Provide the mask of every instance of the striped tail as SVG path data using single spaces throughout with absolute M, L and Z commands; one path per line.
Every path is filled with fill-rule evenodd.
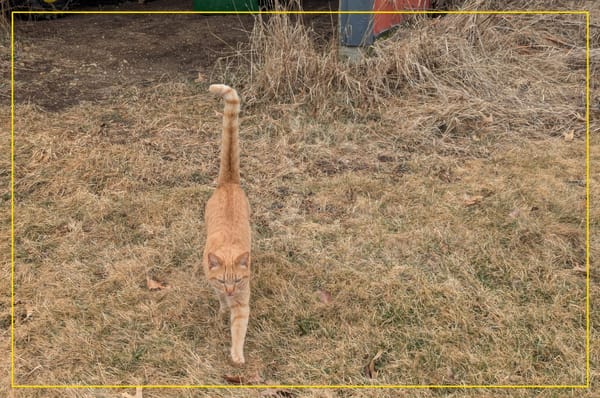
M 236 91 L 227 85 L 217 84 L 209 86 L 209 91 L 224 98 L 225 102 L 223 117 L 223 126 L 220 168 L 219 174 L 217 182 L 217 186 L 229 183 L 240 184 L 239 157 L 239 122 L 240 100 Z

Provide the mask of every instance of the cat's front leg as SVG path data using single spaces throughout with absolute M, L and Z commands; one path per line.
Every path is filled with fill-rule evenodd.
M 238 365 L 244 364 L 245 360 L 243 351 L 249 316 L 249 305 L 247 299 L 241 302 L 234 302 L 231 306 L 231 336 L 232 340 L 231 351 L 231 357 L 233 362 Z

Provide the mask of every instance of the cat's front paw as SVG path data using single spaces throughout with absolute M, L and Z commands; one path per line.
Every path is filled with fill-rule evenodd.
M 245 362 L 244 356 L 243 353 L 234 352 L 233 349 L 231 353 L 231 358 L 234 364 L 240 366 L 244 364 Z

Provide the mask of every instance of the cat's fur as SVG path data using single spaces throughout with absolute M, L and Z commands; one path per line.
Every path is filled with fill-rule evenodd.
M 240 185 L 239 158 L 239 145 L 238 141 L 240 100 L 235 90 L 225 85 L 211 85 L 209 89 L 212 93 L 222 96 L 225 101 L 220 166 L 216 189 L 206 205 L 205 216 L 207 235 L 203 258 L 203 268 L 206 276 L 218 295 L 221 313 L 230 308 L 231 346 L 231 359 L 236 364 L 243 364 L 245 360 L 243 350 L 249 316 L 251 250 L 250 207 L 246 196 Z

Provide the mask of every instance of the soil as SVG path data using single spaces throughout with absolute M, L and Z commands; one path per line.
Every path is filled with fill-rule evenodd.
M 159 14 L 155 15 L 125 14 L 66 14 L 58 18 L 30 20 L 24 18 L 15 22 L 15 103 L 29 102 L 42 107 L 48 111 L 58 111 L 82 101 L 96 101 L 105 99 L 122 85 L 150 85 L 158 81 L 196 79 L 199 74 L 206 76 L 210 74 L 218 58 L 234 53 L 241 43 L 247 42 L 255 17 L 250 15 Z M 96 2 L 75 8 L 74 11 L 150 11 L 154 10 L 189 11 L 193 8 L 190 0 L 156 0 L 140 4 L 136 2 Z M 336 18 L 329 15 L 306 15 L 302 17 L 323 40 L 329 40 L 334 33 Z M 326 10 L 335 9 L 337 2 L 331 0 L 321 1 L 303 1 L 303 7 L 307 10 Z

